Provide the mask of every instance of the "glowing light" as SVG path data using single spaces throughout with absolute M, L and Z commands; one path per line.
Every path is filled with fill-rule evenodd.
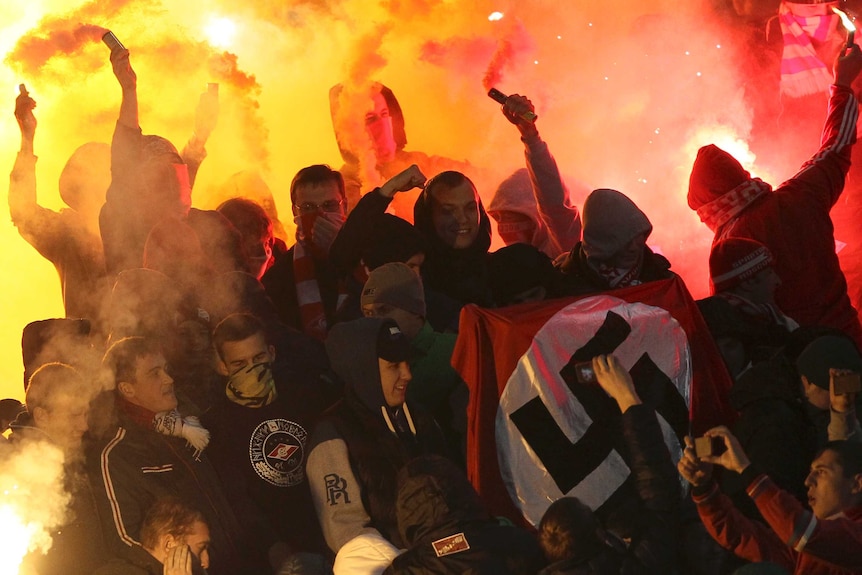
M 501 20 L 504 16 L 504 13 L 497 11 L 491 13 L 488 17 L 489 22 L 490 21 L 497 21 Z
M 537 65 L 539 64 L 539 61 L 538 60 L 534 60 L 534 64 Z
M 17 575 L 21 563 L 29 548 L 31 539 L 36 530 L 34 526 L 25 524 L 9 505 L 0 505 L 0 575 Z
M 557 37 L 558 40 L 561 40 L 562 38 L 561 34 L 560 36 L 559 34 Z
M 657 127 L 654 131 L 655 134 L 659 134 L 660 133 L 660 129 L 658 128 Z
M 697 77 L 701 77 L 702 75 L 702 73 L 701 72 L 697 72 L 696 75 Z
M 686 149 L 691 151 L 691 158 L 695 157 L 697 149 L 704 143 L 712 143 L 737 159 L 743 166 L 754 174 L 753 165 L 757 156 L 750 150 L 747 142 L 742 139 L 733 128 L 723 125 L 701 126 L 688 142 Z
M 212 17 L 204 30 L 209 43 L 213 46 L 221 48 L 228 48 L 232 44 L 236 31 L 236 26 L 234 22 L 228 18 L 224 17 Z
M 592 27 L 593 25 L 593 23 L 591 22 L 587 24 L 589 25 L 587 26 Z
M 856 28 L 851 18 L 843 11 L 833 6 L 832 10 L 839 16 L 846 31 L 851 32 L 855 32 Z
M 690 51 L 685 51 L 685 55 L 688 56 L 690 55 Z
M 721 45 L 719 44 L 717 44 L 716 47 L 717 49 L 721 49 Z

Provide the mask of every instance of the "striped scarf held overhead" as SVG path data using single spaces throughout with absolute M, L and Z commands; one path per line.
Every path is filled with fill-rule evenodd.
M 831 10 L 838 5 L 838 1 L 825 2 L 814 4 L 801 4 L 782 0 L 779 9 L 778 17 L 783 37 L 783 52 L 781 64 L 781 94 L 796 98 L 827 91 L 832 82 L 832 75 L 829 69 L 821 60 L 816 51 L 816 47 L 826 42 L 830 35 L 837 27 L 840 18 Z
M 293 259 L 294 277 L 300 316 L 304 333 L 321 341 L 325 339 L 328 329 L 328 324 L 317 278 L 314 259 L 307 249 L 304 241 L 296 241 Z M 339 291 L 336 304 L 337 311 L 347 299 L 347 293 L 342 282 L 339 282 Z

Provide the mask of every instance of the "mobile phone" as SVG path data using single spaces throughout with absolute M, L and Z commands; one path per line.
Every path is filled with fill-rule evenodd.
M 121 50 L 125 49 L 124 45 L 120 42 L 116 35 L 111 31 L 107 31 L 102 37 L 102 41 L 113 51 L 115 47 L 119 48 Z
M 834 393 L 837 395 L 843 395 L 849 393 L 859 393 L 862 389 L 862 377 L 860 377 L 860 373 L 853 372 L 851 373 L 846 373 L 833 376 Z
M 695 438 L 695 453 L 698 458 L 700 458 L 717 455 L 721 454 L 725 449 L 724 440 L 720 437 L 713 437 L 703 436 L 701 437 Z
M 597 383 L 596 375 L 593 368 L 592 361 L 587 361 L 585 362 L 580 362 L 573 365 L 573 367 L 577 381 L 584 384 L 590 384 Z

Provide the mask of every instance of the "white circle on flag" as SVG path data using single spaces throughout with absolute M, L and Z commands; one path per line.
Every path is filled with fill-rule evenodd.
M 538 330 L 529 349 L 519 360 L 501 395 L 495 425 L 498 458 L 502 478 L 512 499 L 529 522 L 536 526 L 549 505 L 562 496 L 574 496 L 595 510 L 621 486 L 631 472 L 622 457 L 614 450 L 577 485 L 564 494 L 509 416 L 534 398 L 539 397 L 559 428 L 572 443 L 578 442 L 593 422 L 560 375 L 574 353 L 590 341 L 604 323 L 609 312 L 619 315 L 631 326 L 631 333 L 613 352 L 624 368 L 630 370 L 645 353 L 671 381 L 689 407 L 692 370 L 689 345 L 685 332 L 667 310 L 641 303 L 631 303 L 605 294 L 582 299 L 560 310 Z M 659 420 L 673 458 L 676 462 L 681 454 L 679 443 L 669 424 L 659 415 Z

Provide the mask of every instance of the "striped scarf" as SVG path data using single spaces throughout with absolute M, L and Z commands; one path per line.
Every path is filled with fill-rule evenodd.
M 746 208 L 757 199 L 772 190 L 771 186 L 758 178 L 753 178 L 741 184 L 735 188 L 697 209 L 697 213 L 700 218 L 713 232 L 717 232 L 722 226 L 734 219 Z
M 325 339 L 328 329 L 328 325 L 325 311 L 316 274 L 316 268 L 314 259 L 306 249 L 304 241 L 296 241 L 293 258 L 294 278 L 301 322 L 304 333 L 321 341 Z M 339 291 L 336 306 L 336 310 L 340 308 L 347 298 L 347 294 L 343 282 L 339 282 Z
M 815 4 L 799 4 L 794 2 L 782 1 L 779 8 L 778 17 L 783 37 L 784 46 L 781 64 L 781 93 L 790 97 L 797 98 L 826 91 L 832 82 L 832 75 L 815 50 L 815 43 L 819 45 L 825 42 L 838 23 L 839 17 L 831 10 L 838 5 L 838 1 L 833 1 Z

